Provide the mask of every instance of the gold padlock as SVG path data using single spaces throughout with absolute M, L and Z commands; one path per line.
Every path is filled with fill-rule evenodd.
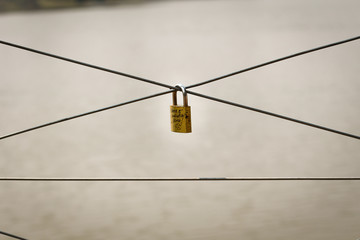
M 177 84 L 175 87 L 179 88 L 182 91 L 183 95 L 183 106 L 178 106 L 177 103 L 177 91 L 174 91 L 172 95 L 173 101 L 173 105 L 170 106 L 171 126 L 171 131 L 181 133 L 190 133 L 192 132 L 191 123 L 191 109 L 189 105 L 188 107 L 188 100 L 186 91 L 185 87 L 181 84 Z

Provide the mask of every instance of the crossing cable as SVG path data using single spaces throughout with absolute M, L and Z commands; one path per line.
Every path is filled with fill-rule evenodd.
M 333 43 L 307 50 L 300 52 L 287 56 L 273 60 L 257 65 L 247 68 L 228 74 L 212 79 L 198 83 L 187 86 L 188 89 L 196 87 L 214 82 L 223 79 L 242 73 L 249 71 L 266 66 L 272 64 L 292 58 L 307 54 L 313 52 L 332 47 L 360 39 L 360 35 L 352 38 Z
M 1 177 L 0 182 L 19 182 L 17 181 L 26 182 L 76 182 L 174 182 L 179 181 L 177 182 L 192 181 L 190 182 L 199 181 L 359 181 L 360 177 L 188 177 L 166 178 L 55 178 L 21 177 Z
M 124 105 L 135 102 L 158 96 L 166 94 L 177 90 L 176 87 L 160 83 L 145 79 L 111 70 L 70 59 L 47 53 L 32 49 L 22 46 L 11 43 L 5 42 L 0 40 L 0 44 L 4 44 L 10 46 L 52 57 L 82 65 L 117 74 L 125 76 L 158 85 L 172 89 L 172 90 L 167 91 L 119 104 L 112 106 L 81 114 L 52 122 L 17 132 L 0 137 L 0 140 L 17 135 L 38 129 L 59 123 L 92 114 Z M 360 137 L 355 135 L 343 132 L 325 127 L 314 124 L 291 118 L 277 114 L 254 108 L 243 105 L 197 93 L 190 91 L 186 91 L 191 94 L 208 99 L 243 108 L 265 114 L 275 117 L 280 118 L 291 121 L 301 124 L 331 132 L 354 138 L 360 139 Z M 330 44 L 309 50 L 298 53 L 255 66 L 233 73 L 224 76 L 200 83 L 188 86 L 186 89 L 195 87 L 228 77 L 274 63 L 315 51 L 360 39 L 360 36 Z
M 10 237 L 17 239 L 24 240 L 28 240 L 26 239 L 21 237 L 8 233 L 1 231 L 0 230 L 0 234 Z
M 298 181 L 309 180 L 313 181 L 348 180 L 346 181 L 360 180 L 360 177 L 302 177 L 268 178 L 263 178 L 259 177 L 255 178 L 226 177 L 224 178 L 0 178 L 0 181 Z M 2 44 L 43 55 L 50 57 L 96 69 L 134 79 L 156 85 L 172 89 L 168 91 L 133 100 L 108 107 L 70 117 L 45 124 L 0 137 L 0 140 L 24 133 L 52 125 L 99 112 L 136 102 L 173 92 L 176 88 L 170 85 L 158 82 L 140 77 L 90 64 L 48 53 L 11 43 L 0 40 L 0 44 Z M 360 39 L 360 36 L 356 37 L 301 52 L 277 59 L 222 76 L 202 82 L 188 86 L 187 89 L 203 85 L 249 71 L 268 65 L 302 55 L 341 44 Z M 190 91 L 188 93 L 201 97 L 242 108 L 280 118 L 316 128 L 350 137 L 360 139 L 359 136 L 354 135 L 306 122 L 269 112 L 224 100 L 208 96 Z M 0 234 L 2 234 L 16 239 L 25 240 L 27 239 L 0 231 Z
M 269 115 L 273 117 L 279 118 L 290 121 L 316 128 L 334 133 L 357 139 L 360 140 L 360 136 L 358 136 L 340 131 L 332 129 L 322 126 L 311 123 L 296 119 L 285 116 L 270 112 L 255 108 L 236 103 L 221 99 L 213 97 L 198 93 L 192 91 L 186 90 L 187 92 L 188 93 L 193 95 L 211 100 L 230 105 L 261 113 L 264 114 Z
M 18 135 L 35 130 L 53 125 L 63 122 L 82 117 L 100 112 L 111 109 L 126 105 L 137 102 L 156 97 L 167 94 L 174 91 L 175 90 L 170 90 L 166 91 L 147 96 L 145 97 L 139 98 L 125 102 L 111 106 L 99 109 L 84 113 L 69 117 L 51 122 L 47 123 L 37 126 L 20 131 L 16 132 L 3 136 L 0 137 L 0 141 L 1 140 Z
M 173 86 L 158 82 L 140 77 L 121 72 L 113 70 L 83 62 L 68 58 L 41 51 L 23 46 L 8 42 L 0 40 L 0 44 L 1 44 L 28 51 L 42 55 L 48 56 L 49 57 L 58 59 L 76 64 L 85 66 L 91 68 L 119 75 L 130 78 L 156 85 L 172 89 L 176 88 Z

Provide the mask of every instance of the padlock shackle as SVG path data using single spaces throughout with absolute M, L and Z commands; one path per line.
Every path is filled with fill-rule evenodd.
M 184 106 L 188 107 L 188 99 L 186 89 L 184 85 L 180 84 L 176 84 L 175 87 L 176 88 L 180 90 L 183 94 L 183 102 Z M 173 99 L 173 105 L 177 105 L 177 91 L 175 91 L 172 93 Z

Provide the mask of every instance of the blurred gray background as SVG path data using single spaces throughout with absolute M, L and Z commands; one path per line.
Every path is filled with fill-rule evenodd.
M 74 8 L 56 5 L 57 1 L 36 1 L 44 4 L 25 8 L 3 7 L 0 17 L 0 39 L 22 45 L 174 85 L 178 83 L 189 85 L 293 53 L 359 35 L 360 25 L 359 0 L 273 1 L 258 0 L 250 1 L 199 1 L 76 2 L 63 0 Z M 330 133 L 189 95 L 189 102 L 192 108 L 193 134 L 177 134 L 170 132 L 169 108 L 171 95 L 160 97 L 89 116 L 0 141 L 0 177 L 335 177 L 360 176 L 360 148 L 357 140 Z M 0 230 L 34 240 L 161 239 L 227 239 L 273 240 L 284 239 L 332 240 L 360 238 L 360 182 L 311 182 L 84 182 L 0 182 Z M 360 67 L 360 42 L 343 45 L 259 69 L 194 89 L 199 92 L 359 135 L 360 131 Z M 160 87 L 0 45 L 0 136 L 48 122 L 166 90 Z

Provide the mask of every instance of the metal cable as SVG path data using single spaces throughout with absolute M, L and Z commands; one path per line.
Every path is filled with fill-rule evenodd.
M 167 178 L 47 178 L 25 177 L 1 177 L 0 182 L 30 181 L 45 182 L 108 182 L 147 182 L 151 181 L 158 182 L 163 182 L 186 181 L 359 181 L 360 177 L 189 177 Z
M 10 237 L 17 239 L 24 240 L 28 240 L 26 239 L 21 237 L 8 233 L 1 231 L 0 230 L 0 234 Z
M 140 98 L 139 98 L 125 102 L 111 106 L 95 110 L 70 117 L 47 123 L 34 127 L 20 131 L 16 132 L 3 136 L 0 137 L 0 141 L 1 140 L 18 135 L 35 130 L 56 124 L 74 119 L 86 116 L 92 114 L 100 112 L 118 107 L 141 101 L 144 100 L 156 97 L 167 94 L 173 92 L 173 90 L 167 90 L 169 91 L 162 92 L 144 97 Z
M 207 84 L 236 75 L 242 73 L 249 71 L 272 64 L 278 62 L 282 61 L 302 55 L 328 48 L 338 45 L 346 43 L 360 39 L 360 35 L 352 38 L 337 42 L 322 46 L 308 50 L 300 52 L 284 57 L 270 61 L 241 70 L 228 74 L 209 80 L 187 86 L 188 90 L 190 88 L 196 87 Z
M 48 53 L 30 48 L 12 43 L 0 40 L 0 44 L 2 44 L 13 47 L 28 51 L 42 55 L 43 55 L 54 58 L 84 66 L 111 73 L 134 79 L 156 85 L 172 89 L 176 88 L 173 86 L 158 82 L 140 77 L 121 72 L 113 70 L 98 66 L 87 63 L 64 57 Z
M 11 43 L 5 42 L 0 40 L 0 43 L 25 50 L 71 62 L 82 65 L 128 77 L 165 87 L 172 89 L 167 91 L 123 103 L 108 107 L 82 114 L 48 123 L 38 126 L 21 131 L 10 134 L 0 137 L 0 140 L 34 130 L 52 125 L 84 116 L 102 111 L 121 106 L 131 103 L 162 95 L 172 92 L 177 89 L 175 87 L 130 75 L 111 70 L 70 59 L 47 53 L 25 47 Z M 212 100 L 239 107 L 265 114 L 275 117 L 284 119 L 290 121 L 331 132 L 353 138 L 360 139 L 360 137 L 355 135 L 343 132 L 314 124 L 291 118 L 277 114 L 254 108 L 209 96 L 190 91 L 186 91 L 189 93 L 194 95 Z M 360 38 L 360 36 L 330 44 L 298 53 L 255 66 L 226 75 L 210 80 L 196 84 L 191 85 L 187 87 L 187 89 L 199 86 L 228 77 L 264 66 L 298 56 L 308 53 L 316 51 L 334 46 L 356 40 Z
M 332 129 L 322 126 L 307 122 L 292 118 L 274 113 L 266 111 L 251 107 L 240 104 L 217 98 L 205 95 L 191 91 L 187 90 L 187 93 L 200 97 L 219 102 L 237 107 L 238 107 L 253 111 L 268 115 L 286 120 L 294 122 L 308 126 L 316 128 L 330 132 L 342 135 L 360 140 L 360 136 L 355 135 L 336 130 Z

